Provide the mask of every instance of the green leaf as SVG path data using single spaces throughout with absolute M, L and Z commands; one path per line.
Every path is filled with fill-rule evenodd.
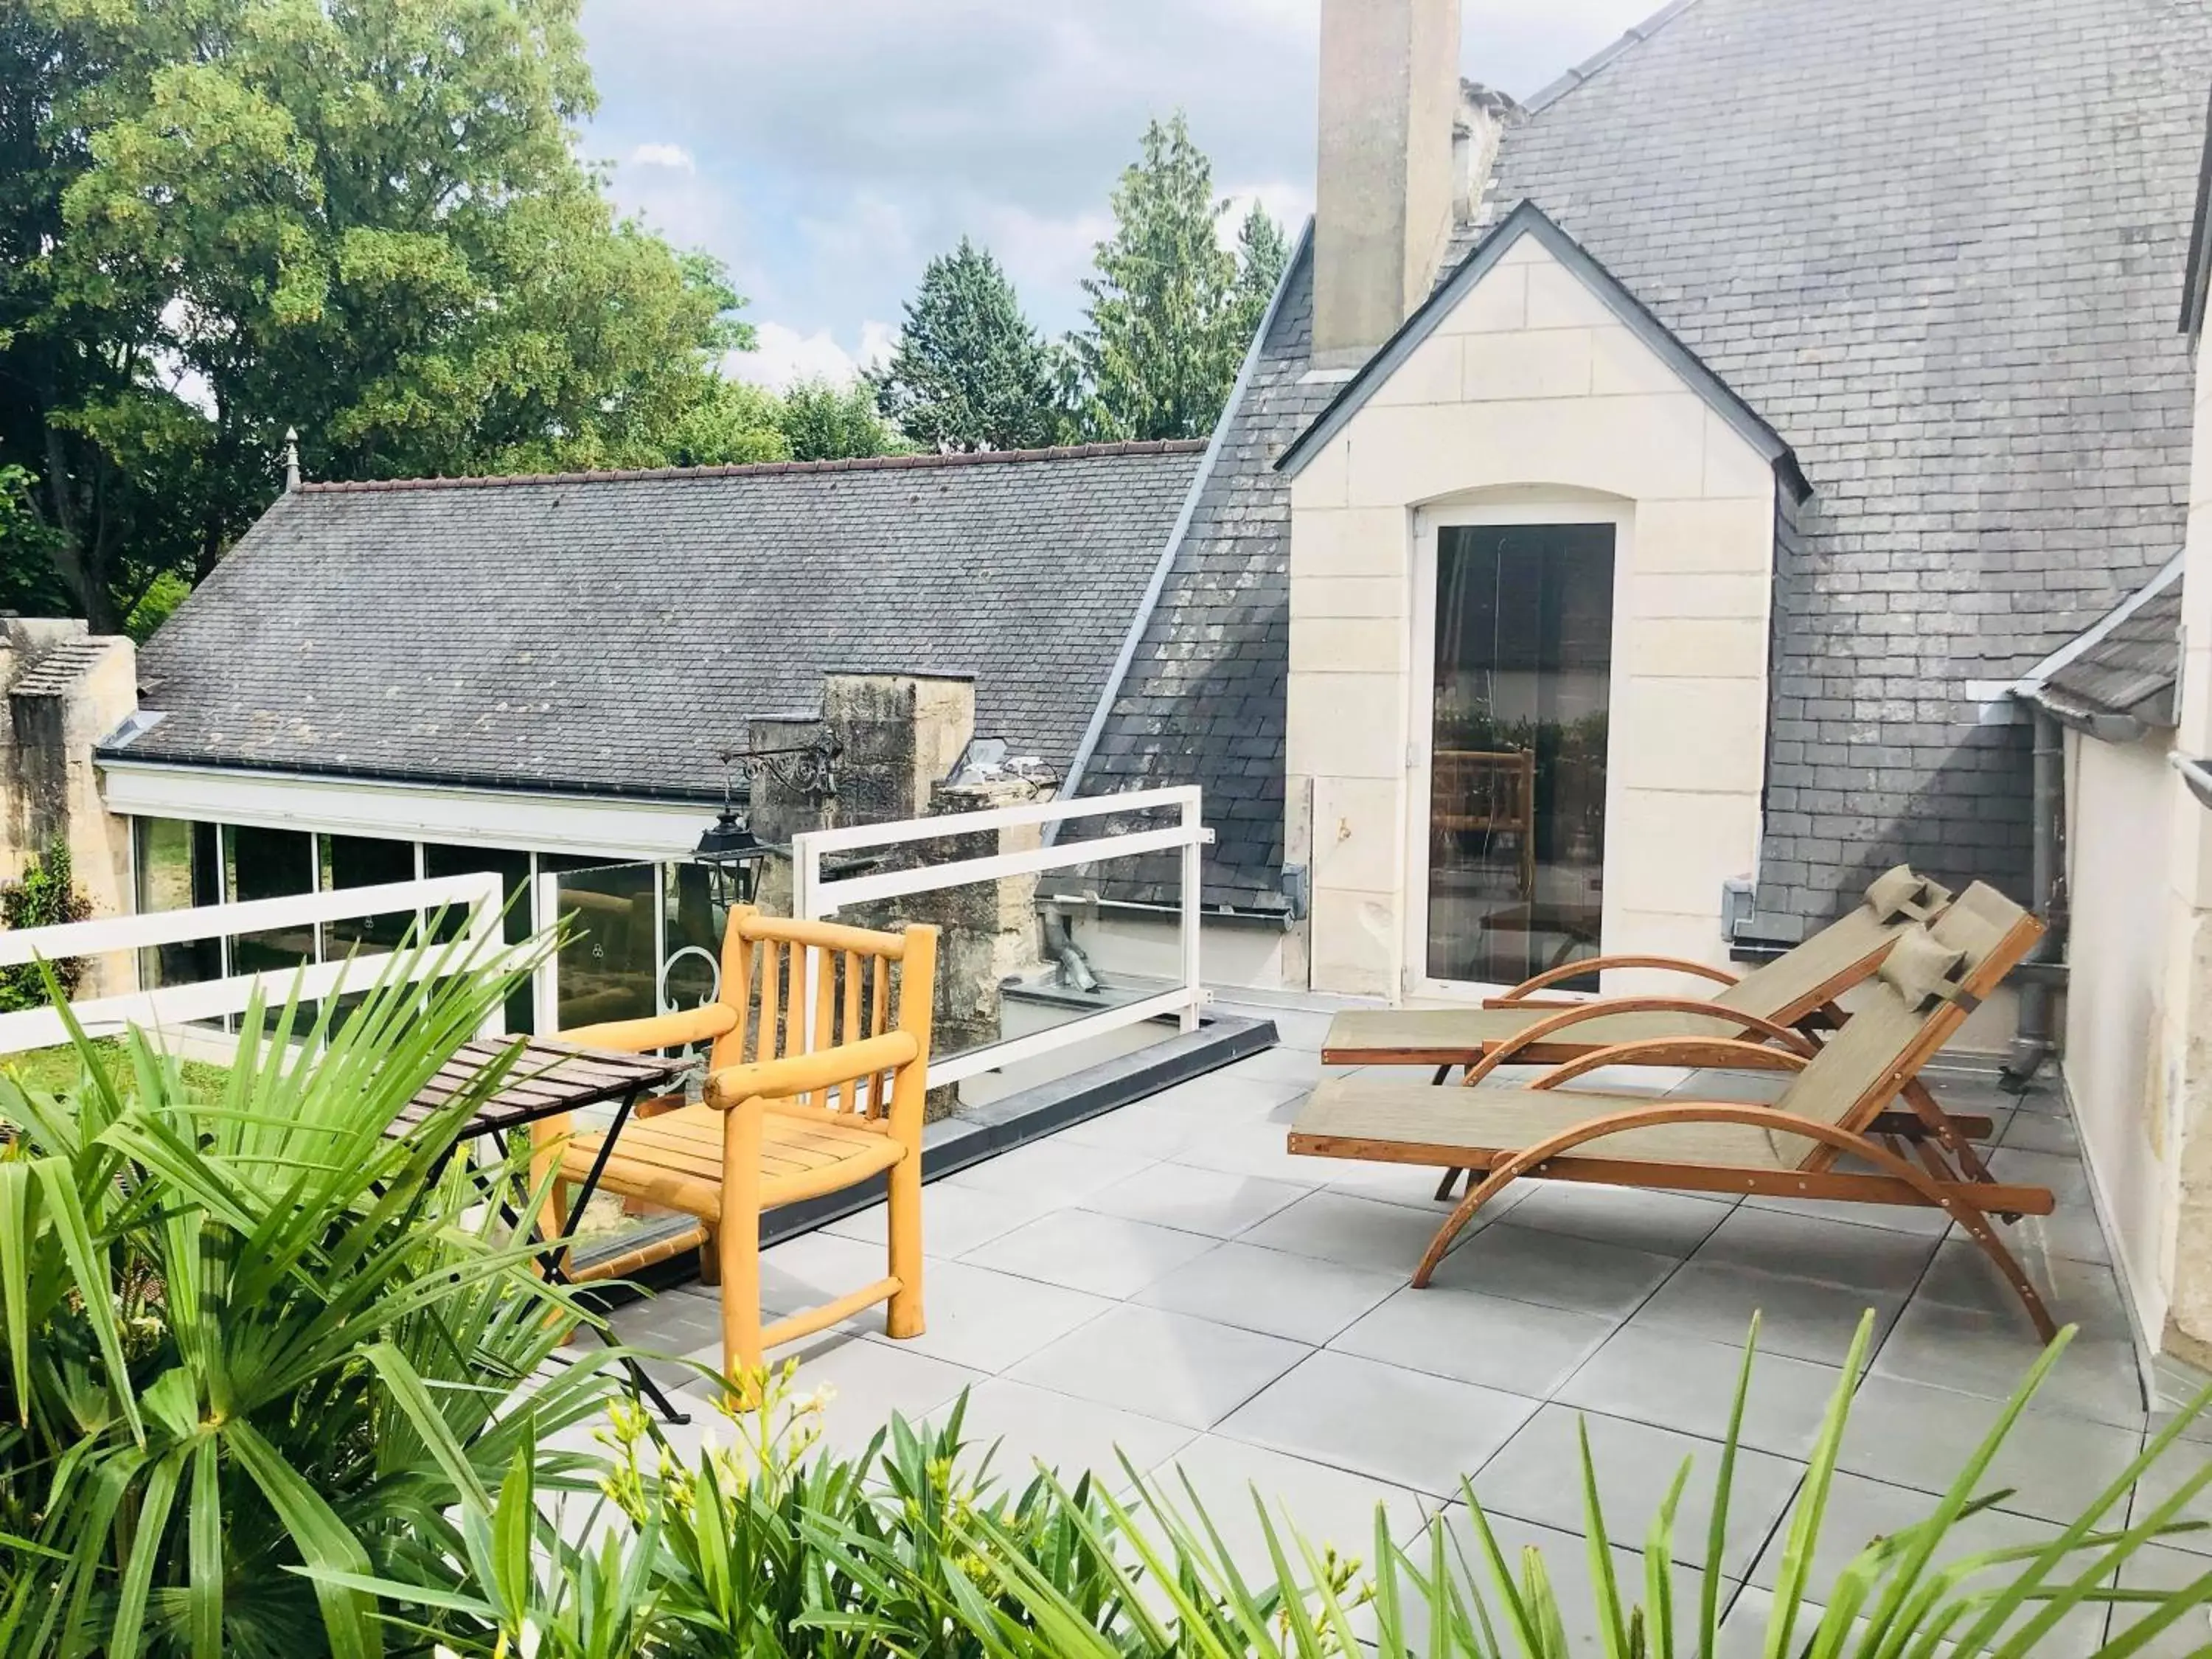
M 360 1542 L 309 1484 L 249 1424 L 234 1420 L 222 1431 L 234 1456 L 255 1483 L 290 1535 L 306 1566 L 340 1573 L 367 1574 L 370 1563 Z M 365 1596 L 336 1582 L 317 1580 L 316 1589 L 326 1635 L 336 1659 L 368 1659 L 382 1651 L 381 1637 Z

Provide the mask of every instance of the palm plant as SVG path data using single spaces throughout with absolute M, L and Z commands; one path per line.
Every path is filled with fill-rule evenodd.
M 529 963 L 484 969 L 456 941 L 406 945 L 355 1007 L 332 994 L 309 1020 L 296 1002 L 249 1010 L 236 1061 L 214 1089 L 141 1034 L 126 1040 L 127 1066 L 105 1066 L 73 1024 L 82 1074 L 74 1088 L 48 1092 L 0 1075 L 0 1654 L 366 1656 L 426 1644 L 439 1620 L 459 1619 L 438 1597 L 468 1570 L 456 1514 L 542 1437 L 601 1410 L 610 1388 L 601 1353 L 517 1395 L 580 1317 L 568 1291 L 536 1277 L 527 1244 L 508 1235 L 456 1136 L 513 1065 L 512 1051 L 413 1131 L 386 1134 L 400 1111 L 498 1008 Z M 330 1575 L 367 1574 L 420 1589 L 422 1601 L 388 1606 Z M 584 1479 L 587 1458 L 539 1457 L 538 1475 L 555 1484 Z
M 962 1609 L 990 1659 L 1118 1659 L 1133 1653 L 1228 1658 L 1251 1654 L 1390 1659 L 1564 1659 L 1572 1651 L 1565 1608 L 1539 1550 L 1508 1557 L 1471 1486 L 1462 1486 L 1475 1547 L 1465 1559 L 1437 1524 L 1414 1551 L 1395 1541 L 1378 1505 L 1369 1574 L 1278 1524 L 1255 1495 L 1270 1565 L 1262 1589 L 1248 1584 L 1193 1492 L 1181 1504 L 1129 1468 L 1135 1500 L 1069 1508 L 1087 1550 L 1117 1581 L 1116 1623 L 1066 1597 L 987 1509 L 965 1523 L 975 1553 L 1017 1610 L 964 1596 Z M 1787 1525 L 1782 1565 L 1759 1650 L 1768 1659 L 2124 1659 L 2212 1601 L 2212 1570 L 2174 1592 L 2115 1590 L 2119 1569 L 2148 1543 L 2193 1526 L 2180 1517 L 2212 1478 L 2205 1461 L 2138 1522 L 2123 1522 L 2132 1487 L 2212 1401 L 2208 1393 L 2164 1429 L 2075 1520 L 2043 1541 L 1939 1561 L 1942 1547 L 1967 1517 L 2010 1496 L 1982 1486 L 2007 1437 L 2072 1336 L 2069 1328 L 2042 1355 L 1927 1517 L 1869 1545 L 1828 1584 L 1810 1577 L 1849 1413 L 1851 1389 L 1870 1345 L 1872 1315 L 1860 1327 Z M 1585 1436 L 1580 1467 L 1598 1649 L 1609 1659 L 1716 1659 L 1720 1653 L 1721 1576 L 1704 1571 L 1694 1587 L 1678 1585 L 1674 1517 L 1692 1471 L 1686 1460 L 1644 1537 L 1642 1585 L 1620 1582 Z M 1754 1321 L 1718 1466 L 1705 1559 L 1719 1562 L 1758 1329 Z M 2107 1602 L 2140 1607 L 2142 1614 L 2087 1656 L 2059 1626 L 2078 1607 Z

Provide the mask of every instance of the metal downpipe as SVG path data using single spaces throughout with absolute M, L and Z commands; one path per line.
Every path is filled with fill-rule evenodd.
M 2052 1049 L 2055 1034 L 2055 981 L 2063 982 L 2067 921 L 2064 905 L 2063 825 L 2064 805 L 2063 738 L 2059 721 L 2039 707 L 2035 711 L 2031 804 L 2031 908 L 2045 921 L 2047 929 L 2026 961 L 2046 970 L 2023 975 L 2020 985 L 2018 1028 L 1999 1082 L 2010 1092 L 2023 1093 Z

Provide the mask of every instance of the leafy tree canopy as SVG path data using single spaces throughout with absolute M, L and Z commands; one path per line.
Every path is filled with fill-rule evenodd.
M 166 572 L 204 572 L 276 489 L 283 430 L 295 425 L 310 476 L 347 477 L 659 463 L 728 407 L 709 365 L 749 337 L 720 269 L 615 217 L 597 179 L 573 157 L 572 127 L 593 105 L 572 0 L 182 0 L 152 7 L 95 0 L 11 0 L 0 14 L 0 588 L 9 599 L 62 604 L 113 629 Z
M 1285 254 L 1281 232 L 1256 205 L 1243 224 L 1237 252 L 1223 246 L 1218 228 L 1230 204 L 1213 194 L 1211 166 L 1179 112 L 1167 122 L 1152 121 L 1142 137 L 1139 161 L 1125 170 L 1112 195 L 1115 233 L 1096 248 L 1096 273 L 1083 284 L 1090 298 L 1086 325 L 1070 340 L 1073 365 L 1080 380 L 1084 428 L 1097 437 L 1146 440 L 1194 437 L 1208 434 L 1220 413 L 1253 330 L 1279 276 Z
M 928 262 L 917 295 L 906 305 L 904 324 L 893 356 L 876 378 L 876 395 L 881 412 L 918 444 L 952 452 L 1036 447 L 1058 441 L 1065 422 L 1052 350 L 1026 320 L 1012 283 L 992 254 L 963 237 L 957 249 Z

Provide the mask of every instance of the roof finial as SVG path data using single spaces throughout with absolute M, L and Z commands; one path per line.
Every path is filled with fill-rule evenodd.
M 288 493 L 298 491 L 301 485 L 301 478 L 296 430 L 289 425 L 284 434 L 285 489 Z

